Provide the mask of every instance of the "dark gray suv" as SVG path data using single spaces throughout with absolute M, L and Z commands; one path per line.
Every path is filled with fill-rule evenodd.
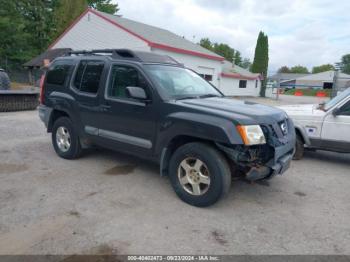
M 214 203 L 227 193 L 230 187 L 232 173 L 243 173 L 246 179 L 253 180 L 269 179 L 275 175 L 284 173 L 289 166 L 293 155 L 295 143 L 295 130 L 292 122 L 282 110 L 258 104 L 239 101 L 226 97 L 217 89 L 198 75 L 169 57 L 154 54 L 153 53 L 124 50 L 100 50 L 73 52 L 66 56 L 55 59 L 41 80 L 41 104 L 39 108 L 39 114 L 46 126 L 48 132 L 52 132 L 52 143 L 57 154 L 61 157 L 68 159 L 78 158 L 84 148 L 96 145 L 124 152 L 159 163 L 161 175 L 168 175 L 175 191 L 182 200 L 192 205 L 203 207 Z

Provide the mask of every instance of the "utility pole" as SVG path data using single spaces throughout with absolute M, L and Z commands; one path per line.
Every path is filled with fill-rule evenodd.
M 332 90 L 331 94 L 331 98 L 335 97 L 337 95 L 338 89 L 339 72 L 339 69 L 335 69 L 334 73 L 333 82 Z
M 281 90 L 280 87 L 280 78 L 278 78 L 277 82 L 276 86 L 277 84 L 277 89 L 276 100 L 279 100 L 280 90 Z

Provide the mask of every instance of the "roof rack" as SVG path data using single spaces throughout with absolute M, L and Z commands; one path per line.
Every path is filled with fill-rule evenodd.
M 162 63 L 180 65 L 182 65 L 176 61 L 176 60 L 169 56 L 156 54 L 151 52 L 135 51 L 134 51 L 127 49 L 96 49 L 92 50 L 85 50 L 71 51 L 67 53 L 67 56 L 76 55 L 76 56 L 93 55 L 109 55 L 113 58 L 116 59 L 131 60 L 140 62 L 157 63 Z
M 134 52 L 130 50 L 126 49 L 94 49 L 92 50 L 82 50 L 72 51 L 67 54 L 70 55 L 104 55 L 108 54 L 110 55 L 114 58 L 121 59 L 125 59 L 141 61 L 137 56 L 135 56 Z

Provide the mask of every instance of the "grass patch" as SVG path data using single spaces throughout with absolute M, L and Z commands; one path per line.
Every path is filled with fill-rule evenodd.
M 285 95 L 293 95 L 298 91 L 302 92 L 304 96 L 316 96 L 317 92 L 321 92 L 319 91 L 325 92 L 327 97 L 330 97 L 332 90 L 330 89 L 324 89 L 320 90 L 312 89 L 291 89 L 284 92 Z

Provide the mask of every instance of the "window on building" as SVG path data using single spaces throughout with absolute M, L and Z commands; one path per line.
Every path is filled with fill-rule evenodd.
M 239 80 L 239 88 L 246 88 L 247 86 L 247 80 Z
M 147 88 L 146 90 L 147 83 L 144 77 L 140 74 L 138 70 L 133 67 L 129 66 L 121 65 L 114 65 L 112 68 L 110 80 L 108 87 L 108 96 L 112 97 L 123 98 L 128 98 L 126 90 L 126 87 L 131 86 L 144 88 L 147 94 Z
M 212 81 L 213 80 L 213 76 L 208 74 L 199 74 L 201 77 L 207 81 Z
M 256 80 L 255 83 L 255 88 L 258 88 L 258 80 Z
M 70 68 L 70 65 L 63 65 L 57 64 L 50 68 L 47 73 L 46 82 L 48 84 L 58 85 L 62 85 L 64 84 Z
M 104 63 L 100 61 L 82 61 L 79 65 L 75 76 L 74 83 L 75 88 L 76 88 L 82 92 L 96 94 L 98 90 L 102 73 L 104 67 Z

